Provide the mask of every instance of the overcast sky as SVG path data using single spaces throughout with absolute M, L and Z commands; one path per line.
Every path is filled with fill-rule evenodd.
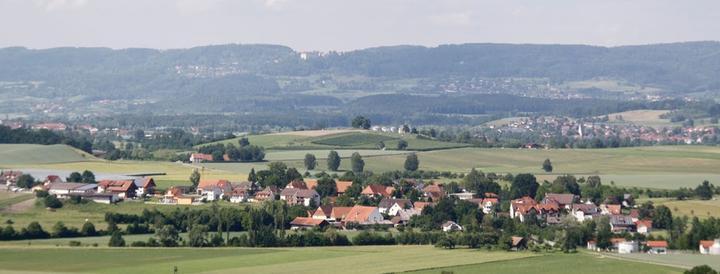
M 387 45 L 410 44 L 432 46 L 442 44 L 475 42 L 616 45 L 705 40 L 720 40 L 720 0 L 596 0 L 496 0 L 360 0 L 354 1 L 332 0 L 15 0 L 0 0 L 0 47 L 15 46 L 42 48 L 65 46 L 99 46 L 116 48 L 139 47 L 164 48 L 184 48 L 203 45 L 234 43 L 265 43 L 286 45 L 298 50 L 348 50 Z

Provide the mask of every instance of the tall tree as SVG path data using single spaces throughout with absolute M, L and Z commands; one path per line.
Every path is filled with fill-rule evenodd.
M 695 194 L 702 200 L 708 200 L 712 198 L 714 190 L 714 186 L 711 184 L 706 180 L 705 179 L 695 190 Z
M 36 185 L 36 181 L 34 177 L 28 174 L 21 174 L 17 179 L 16 183 L 17 187 L 24 188 L 31 188 Z
M 201 176 L 198 170 L 196 169 L 194 169 L 189 179 L 192 184 L 193 188 L 197 188 L 197 187 L 199 184 L 201 177 Z
M 369 129 L 371 127 L 371 123 L 369 119 L 368 119 L 363 116 L 357 116 L 352 120 L 351 125 L 354 129 L 355 128 Z
M 408 146 L 408 145 L 407 141 L 403 140 L 399 140 L 397 144 L 397 149 L 400 150 L 405 150 Z
M 510 190 L 511 194 L 511 198 L 513 199 L 525 196 L 529 196 L 534 198 L 537 192 L 539 186 L 536 179 L 535 175 L 524 173 L 526 174 L 518 174 L 513 180 Z
M 545 159 L 542 165 L 542 169 L 546 172 L 552 172 L 553 168 L 552 164 L 550 160 L 551 159 Z
M 314 170 L 316 166 L 317 163 L 316 158 L 314 154 L 307 153 L 305 156 L 304 160 L 304 164 L 307 170 Z
M 672 227 L 673 221 L 672 212 L 668 207 L 663 205 L 658 205 L 660 206 L 656 207 L 653 215 L 653 226 L 657 228 L 664 229 L 668 229 Z
M 418 156 L 414 153 L 410 153 L 406 158 L 404 165 L 405 170 L 410 171 L 414 171 L 418 170 L 419 166 L 419 161 Z
M 337 192 L 337 186 L 334 180 L 328 176 L 324 176 L 318 180 L 318 183 L 316 189 L 315 189 L 320 195 L 322 197 L 334 196 Z
M 363 172 L 365 163 L 361 156 L 358 152 L 354 152 L 351 157 L 351 167 L 353 172 L 357 174 L 361 173 Z
M 66 179 L 67 182 L 82 182 L 83 177 L 81 176 L 83 175 L 78 172 L 72 172 Z
M 340 165 L 341 161 L 341 159 L 339 155 L 336 151 L 333 150 L 329 152 L 327 160 L 327 166 L 329 170 L 333 171 L 337 171 Z
M 108 244 L 109 247 L 124 247 L 125 245 L 125 241 L 119 231 L 114 231 L 116 232 L 113 232 Z
M 257 176 L 255 171 L 254 168 L 251 168 L 251 170 L 248 176 L 248 181 L 253 182 L 257 182 Z
M 88 170 L 84 170 L 82 174 L 82 183 L 91 184 L 97 183 L 96 182 L 94 173 Z

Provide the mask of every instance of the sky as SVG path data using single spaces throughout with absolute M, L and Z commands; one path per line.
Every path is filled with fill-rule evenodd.
M 713 0 L 466 0 L 194 0 L 0 0 L 0 47 L 21 46 L 32 48 L 47 48 L 64 46 L 125 48 L 136 47 L 167 49 L 231 43 L 252 44 L 256 43 L 285 45 L 300 51 L 341 51 L 391 45 L 435 45 L 484 42 L 501 43 L 575 44 L 611 46 L 706 40 L 720 40 L 720 1 Z

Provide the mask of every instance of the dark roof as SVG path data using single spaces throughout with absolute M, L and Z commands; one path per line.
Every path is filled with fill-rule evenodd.
M 395 203 L 399 204 L 402 208 L 407 208 L 412 207 L 412 202 L 408 199 L 397 199 L 385 198 L 380 201 L 378 207 L 383 208 L 388 208 L 392 207 Z
M 561 205 L 565 205 L 572 204 L 574 201 L 576 196 L 573 194 L 564 194 L 550 193 L 546 193 L 544 201 L 546 201 L 551 200 L 556 202 Z

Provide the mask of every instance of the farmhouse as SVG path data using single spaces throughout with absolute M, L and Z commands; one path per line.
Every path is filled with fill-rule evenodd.
M 103 180 L 97 183 L 97 193 L 108 193 L 117 194 L 120 199 L 127 199 L 135 197 L 137 187 L 133 180 Z
M 591 220 L 595 217 L 600 215 L 600 211 L 598 207 L 594 204 L 590 203 L 584 204 L 572 204 L 571 209 L 571 214 L 575 217 L 578 222 L 582 222 L 587 220 Z
M 17 181 L 18 177 L 20 177 L 23 173 L 20 171 L 6 170 L 1 172 L 0 173 L 0 182 L 9 186 L 10 185 L 14 185 Z
M 551 193 L 547 193 L 541 203 L 544 204 L 548 204 L 557 203 L 560 208 L 570 209 L 571 205 L 574 203 L 578 196 L 577 196 L 573 194 L 563 194 Z
M 192 163 L 196 163 L 194 164 L 205 162 L 211 162 L 214 160 L 213 159 L 212 155 L 208 154 L 198 153 L 192 153 L 189 158 L 189 161 Z
M 646 234 L 646 235 L 650 233 L 652 228 L 652 224 L 653 224 L 652 220 L 639 220 L 635 222 L 636 226 L 636 232 L 639 233 Z
M 249 191 L 246 190 L 241 188 L 236 188 L 231 191 L 229 202 L 234 203 L 240 203 L 248 201 L 248 200 L 250 196 Z
M 610 218 L 610 223 L 611 229 L 614 233 L 629 232 L 633 232 L 636 230 L 636 226 L 631 217 L 630 216 L 620 215 L 611 215 Z
M 436 184 L 432 184 L 423 188 L 423 195 L 429 199 L 433 201 L 437 201 L 441 198 L 445 196 L 445 192 L 442 185 Z

